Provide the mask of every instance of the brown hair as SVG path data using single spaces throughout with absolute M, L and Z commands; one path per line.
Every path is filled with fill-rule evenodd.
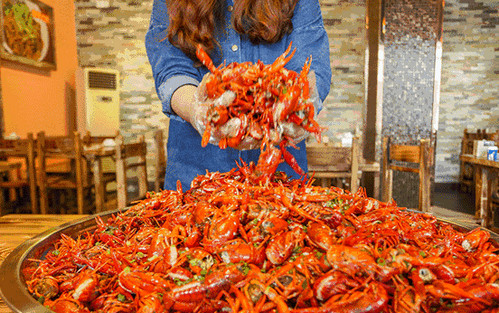
M 224 20 L 224 12 L 225 0 L 166 0 L 168 8 L 170 21 L 167 37 L 172 44 L 180 49 L 193 60 L 197 60 L 195 53 L 197 45 L 200 44 L 209 53 L 214 50 L 218 43 L 215 38 L 216 32 L 223 32 L 225 25 L 220 25 L 220 29 L 217 29 L 217 21 Z M 235 30 L 239 33 L 247 36 L 254 43 L 264 42 L 273 43 L 278 41 L 293 28 L 291 20 L 297 0 L 236 0 L 232 14 L 232 23 Z

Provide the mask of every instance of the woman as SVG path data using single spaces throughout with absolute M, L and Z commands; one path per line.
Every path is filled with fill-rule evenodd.
M 297 51 L 285 68 L 299 72 L 308 56 L 312 56 L 311 70 L 316 74 L 316 86 L 320 100 L 317 110 L 322 109 L 322 102 L 329 92 L 331 80 L 328 39 L 324 28 L 318 0 L 154 0 L 150 26 L 146 36 L 146 48 L 154 76 L 157 92 L 163 106 L 163 111 L 170 119 L 169 135 L 167 147 L 168 156 L 164 189 L 174 190 L 179 179 L 184 189 L 188 188 L 193 178 L 208 171 L 226 172 L 235 167 L 238 161 L 257 162 L 260 150 L 250 150 L 220 149 L 215 145 L 201 146 L 201 136 L 193 126 L 197 123 L 195 115 L 197 103 L 193 100 L 199 84 L 208 70 L 200 64 L 195 55 L 196 48 L 199 43 L 210 55 L 216 66 L 223 62 L 229 63 L 261 60 L 264 64 L 270 64 L 285 51 L 291 42 Z M 305 141 L 297 145 L 299 149 L 288 148 L 303 170 L 307 171 Z M 278 169 L 295 178 L 299 176 L 284 162 Z

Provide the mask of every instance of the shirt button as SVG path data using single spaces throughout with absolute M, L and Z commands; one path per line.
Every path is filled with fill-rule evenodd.
M 231 5 L 228 6 L 228 11 L 231 12 L 233 11 L 233 6 Z
M 238 50 L 238 46 L 237 45 L 233 45 L 231 48 L 233 52 L 236 52 Z

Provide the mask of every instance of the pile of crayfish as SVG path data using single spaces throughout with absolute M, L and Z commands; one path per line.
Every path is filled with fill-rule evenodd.
M 499 304 L 499 260 L 497 243 L 490 240 L 490 233 L 478 228 L 468 232 L 459 232 L 449 224 L 438 220 L 432 215 L 414 212 L 397 206 L 393 201 L 386 203 L 367 197 L 362 189 L 354 194 L 339 188 L 314 186 L 311 180 L 292 180 L 279 171 L 268 184 L 255 183 L 253 173 L 256 167 L 243 165 L 229 172 L 209 172 L 194 179 L 185 193 L 179 183 L 177 190 L 149 194 L 148 198 L 110 217 L 106 221 L 96 218 L 97 228 L 74 238 L 62 235 L 43 259 L 33 259 L 24 272 L 29 292 L 44 305 L 56 312 L 368 312 L 496 312 Z
M 304 172 L 297 163 L 294 157 L 285 147 L 292 145 L 296 147 L 291 134 L 298 132 L 314 134 L 319 143 L 321 133 L 324 129 L 315 121 L 315 109 L 312 101 L 308 77 L 312 58 L 307 59 L 300 73 L 284 68 L 294 55 L 296 49 L 291 52 L 291 43 L 285 52 L 271 64 L 265 64 L 261 61 L 225 64 L 215 67 L 209 55 L 199 46 L 196 53 L 199 60 L 207 67 L 210 72 L 206 80 L 206 99 L 211 100 L 223 98 L 227 101 L 212 101 L 206 113 L 205 130 L 203 134 L 201 143 L 204 148 L 209 142 L 211 134 L 219 129 L 231 127 L 231 131 L 218 141 L 218 145 L 222 150 L 228 147 L 237 148 L 243 141 L 261 143 L 260 148 L 262 152 L 258 162 L 257 170 L 262 176 L 270 179 L 282 159 L 292 167 L 294 171 L 303 176 Z

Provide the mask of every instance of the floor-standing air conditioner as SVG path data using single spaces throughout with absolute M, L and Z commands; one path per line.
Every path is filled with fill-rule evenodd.
M 77 99 L 77 128 L 79 132 L 83 134 L 88 131 L 94 136 L 114 136 L 119 129 L 120 117 L 120 112 L 119 108 L 120 104 L 119 71 L 112 69 L 87 67 L 89 68 L 79 68 L 76 77 Z

